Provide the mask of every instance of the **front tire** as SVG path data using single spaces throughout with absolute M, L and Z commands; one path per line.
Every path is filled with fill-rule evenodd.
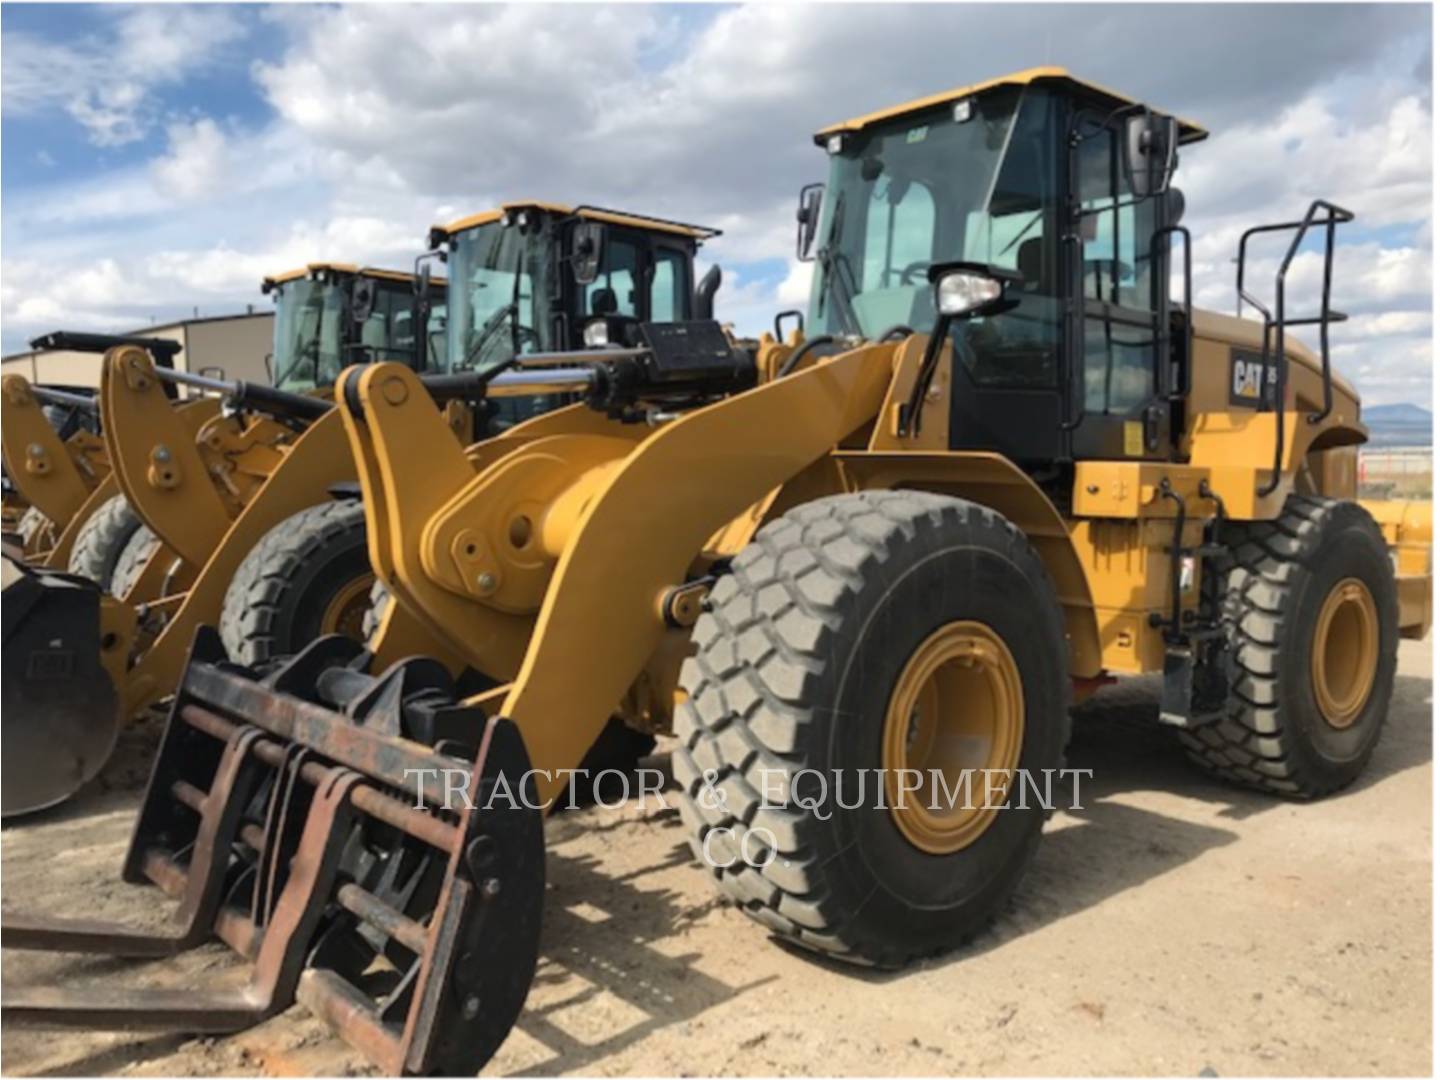
M 151 560 L 163 545 L 161 538 L 143 523 L 134 533 L 123 549 L 112 574 L 112 594 L 119 599 L 126 599 Z
M 86 577 L 98 584 L 103 591 L 110 592 L 115 570 L 127 545 L 142 526 L 141 521 L 123 494 L 117 494 L 105 501 L 85 522 L 78 533 L 68 564 L 68 572 Z
M 56 539 L 56 532 L 50 519 L 36 507 L 32 506 L 26 508 L 16 526 L 16 532 L 27 556 L 35 556 L 53 547 Z
M 1291 495 L 1277 521 L 1231 525 L 1225 538 L 1231 552 L 1215 568 L 1234 663 L 1225 719 L 1178 735 L 1193 762 L 1212 774 L 1247 787 L 1300 798 L 1323 797 L 1352 783 L 1361 774 L 1380 738 L 1392 694 L 1398 651 L 1398 604 L 1391 560 L 1378 527 L 1366 509 L 1353 502 Z
M 681 672 L 687 700 L 678 712 L 674 767 L 692 847 L 724 894 L 747 914 L 791 941 L 845 960 L 891 967 L 959 944 L 981 929 L 1018 883 L 1036 848 L 1047 811 L 1014 773 L 1016 767 L 1041 781 L 1061 764 L 1068 731 L 1069 666 L 1060 608 L 1047 572 L 1023 534 L 1001 516 L 972 502 L 918 491 L 876 491 L 825 498 L 795 508 L 761 530 L 717 583 L 693 636 L 698 651 Z M 964 768 L 985 767 L 1002 760 L 999 809 L 975 816 L 921 812 L 933 789 L 907 808 L 889 785 L 881 797 L 874 769 L 937 769 L 950 787 Z M 818 806 L 779 805 L 785 784 L 813 796 L 797 778 L 831 777 L 829 795 Z M 935 691 L 941 710 L 925 704 L 932 676 L 949 684 Z M 974 753 L 935 757 L 931 751 L 946 745 Z
M 374 579 L 368 556 L 364 507 L 359 501 L 336 501 L 307 508 L 272 528 L 246 556 L 227 589 L 221 616 L 221 637 L 232 660 L 250 666 L 263 664 L 279 656 L 292 655 L 323 634 L 341 633 L 363 642 L 362 627 Z

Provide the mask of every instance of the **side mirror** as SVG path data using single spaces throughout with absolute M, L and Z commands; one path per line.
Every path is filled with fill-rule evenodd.
M 370 278 L 359 278 L 353 287 L 351 302 L 351 315 L 354 322 L 363 323 L 369 318 L 373 310 L 375 301 L 375 284 Z
M 1005 295 L 1007 287 L 1022 280 L 1021 275 L 1013 271 L 978 263 L 953 262 L 933 265 L 928 276 L 934 287 L 935 308 L 942 319 L 969 319 L 1001 313 L 1015 306 Z
M 799 200 L 796 214 L 797 226 L 796 257 L 803 262 L 812 261 L 815 257 L 815 244 L 819 226 L 824 189 L 824 184 L 812 183 L 801 188 L 799 195 Z
M 583 286 L 593 283 L 598 277 L 603 253 L 604 237 L 604 225 L 598 222 L 581 221 L 573 227 L 571 242 L 571 256 L 572 272 L 576 283 Z
M 414 290 L 417 297 L 428 298 L 431 279 L 432 275 L 430 262 L 420 262 L 414 281 Z
M 1141 198 L 1167 191 L 1178 161 L 1178 123 L 1174 118 L 1146 112 L 1127 118 L 1125 132 L 1125 156 L 1126 170 L 1132 194 Z

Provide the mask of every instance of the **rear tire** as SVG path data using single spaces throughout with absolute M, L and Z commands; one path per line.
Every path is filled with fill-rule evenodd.
M 784 939 L 848 961 L 890 966 L 956 946 L 979 931 L 1014 889 L 1036 850 L 1046 811 L 1033 796 L 1022 809 L 1012 781 L 1001 811 L 990 814 L 978 833 L 945 850 L 924 850 L 908 830 L 901 810 L 881 805 L 874 771 L 885 762 L 899 699 L 902 746 L 909 755 L 922 709 L 899 695 L 917 658 L 953 626 L 981 627 L 997 641 L 1015 676 L 1013 765 L 1037 778 L 1061 766 L 1068 730 L 1069 676 L 1061 610 L 1046 570 L 1023 534 L 1001 516 L 972 502 L 901 489 L 828 497 L 797 507 L 763 528 L 717 583 L 692 636 L 698 650 L 681 672 L 688 698 L 678 711 L 674 768 L 691 845 L 725 897 Z M 781 790 L 807 769 L 840 784 L 819 808 L 782 804 Z
M 1234 524 L 1225 533 L 1231 555 L 1215 564 L 1234 663 L 1225 719 L 1178 734 L 1192 761 L 1214 775 L 1251 788 L 1301 798 L 1321 797 L 1349 785 L 1361 774 L 1379 740 L 1392 695 L 1398 648 L 1398 604 L 1392 566 L 1381 532 L 1368 512 L 1355 502 L 1291 495 L 1277 521 Z M 1354 623 L 1353 647 L 1347 648 L 1337 619 Z M 1316 650 L 1335 630 L 1335 651 Z M 1369 622 L 1369 634 L 1359 628 Z
M 321 635 L 339 632 L 363 642 L 361 627 L 374 578 L 368 554 L 364 508 L 360 502 L 346 500 L 309 507 L 271 529 L 245 558 L 227 589 L 221 616 L 221 636 L 232 661 L 247 665 L 262 664 L 274 658 L 295 653 Z
M 110 592 L 116 567 L 127 545 L 142 525 L 139 517 L 131 507 L 123 494 L 117 494 L 105 501 L 85 522 L 78 533 L 68 564 L 68 572 L 83 576 L 97 583 L 105 592 Z

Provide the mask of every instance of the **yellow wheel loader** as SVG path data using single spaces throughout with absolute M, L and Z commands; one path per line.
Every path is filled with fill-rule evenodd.
M 88 516 L 70 557 L 69 571 L 91 578 L 119 597 L 138 602 L 156 598 L 149 590 L 129 595 L 149 562 L 173 568 L 177 556 L 192 578 L 236 516 L 264 481 L 303 426 L 328 408 L 324 402 L 297 400 L 328 388 L 340 368 L 350 362 L 417 357 L 420 342 L 412 325 L 417 316 L 412 275 L 338 264 L 315 264 L 264 280 L 261 291 L 274 297 L 276 308 L 275 348 L 268 358 L 270 386 L 159 371 L 155 379 L 131 369 L 125 379 L 101 380 L 107 455 L 124 466 L 116 474 L 117 491 Z M 164 406 L 177 381 L 204 392 L 224 394 L 229 406 L 222 416 L 220 399 L 203 396 L 167 413 Z M 429 288 L 427 301 L 443 295 L 442 281 Z M 88 347 L 105 350 L 110 343 L 101 337 Z
M 699 283 L 695 282 L 694 253 L 716 230 L 596 207 L 514 202 L 429 230 L 428 246 L 448 267 L 444 323 L 432 331 L 443 340 L 446 370 L 456 377 L 500 371 L 516 359 L 561 350 L 625 345 L 640 322 L 685 319 L 699 312 L 708 318 L 722 276 L 717 266 Z M 384 607 L 383 590 L 377 588 L 373 606 L 364 509 L 354 499 L 317 504 L 273 526 L 244 559 L 227 591 L 218 629 L 231 659 L 251 665 L 293 653 L 322 634 L 339 631 L 364 641 L 373 626 L 372 606 Z M 482 440 L 502 435 L 513 426 L 564 403 L 558 396 L 512 387 L 482 402 L 466 435 Z
M 87 521 L 117 491 L 110 479 L 110 465 L 99 423 L 99 404 L 93 390 L 30 384 L 23 376 L 11 374 L 0 379 L 0 448 L 3 452 L 8 507 L 23 504 L 23 510 L 14 524 L 15 539 L 24 558 L 35 566 L 64 571 L 70 568 Z M 35 347 L 76 347 L 93 352 L 121 339 L 91 334 L 62 334 L 43 337 L 32 343 Z M 171 368 L 179 344 L 165 339 L 124 339 L 150 351 L 160 365 Z
M 518 204 L 438 230 L 470 284 L 463 295 L 422 274 L 424 305 L 413 305 L 411 276 L 323 263 L 266 281 L 278 299 L 273 387 L 241 384 L 162 369 L 140 348 L 117 348 L 105 355 L 99 396 L 115 494 L 92 513 L 99 522 L 137 520 L 127 539 L 106 549 L 115 553 L 113 599 L 72 586 L 48 590 L 34 577 L 6 584 L 25 590 L 5 630 L 6 689 L 4 815 L 23 814 L 68 798 L 104 765 L 123 720 L 141 715 L 174 690 L 197 625 L 219 624 L 237 657 L 253 662 L 301 648 L 322 633 L 361 635 L 372 583 L 352 455 L 331 404 L 316 395 L 348 359 L 372 362 L 400 354 L 421 369 L 444 373 L 447 318 L 459 353 L 443 378 L 469 387 L 473 375 L 504 367 L 513 353 L 620 337 L 642 317 L 684 315 L 719 284 L 718 271 L 692 291 L 694 250 L 713 231 L 593 208 Z M 557 401 L 552 397 L 515 397 L 474 414 L 453 394 L 442 416 L 458 448 L 476 421 L 485 435 Z M 64 677 L 26 675 L 55 651 L 56 628 L 72 626 L 78 643 L 65 649 Z M 174 409 L 163 391 L 176 382 L 227 395 L 223 412 L 214 398 Z M 68 718 L 65 730 L 44 718 L 63 700 Z M 421 343 L 410 327 L 425 326 Z
M 624 346 L 491 375 L 490 393 L 544 380 L 583 399 L 466 451 L 431 402 L 458 389 L 391 363 L 344 371 L 335 394 L 363 493 L 371 567 L 391 598 L 369 649 L 333 635 L 258 673 L 229 666 L 214 632 L 197 634 L 125 865 L 126 880 L 153 882 L 179 902 L 171 932 L 6 914 L 4 946 L 155 956 L 218 936 L 255 964 L 245 989 L 191 994 L 4 988 L 8 1022 L 200 1032 L 236 1031 L 300 1000 L 387 1073 L 474 1074 L 502 1043 L 523 1005 L 537 957 L 544 890 L 543 814 L 563 798 L 588 747 L 615 715 L 674 729 L 681 810 L 697 857 L 727 899 L 778 936 L 836 958 L 890 967 L 972 936 L 1012 891 L 1037 848 L 1068 735 L 1070 702 L 1110 677 L 1161 674 L 1163 716 L 1210 766 L 1239 781 L 1298 796 L 1323 796 L 1356 778 L 1381 735 L 1400 637 L 1429 630 L 1429 511 L 1354 501 L 1354 451 L 1367 438 L 1355 389 L 1331 371 L 1329 285 L 1303 309 L 1285 287 L 1299 245 L 1317 241 L 1328 266 L 1345 210 L 1319 201 L 1299 220 L 1264 227 L 1284 245 L 1273 293 L 1240 276 L 1239 293 L 1259 321 L 1202 313 L 1190 304 L 1188 237 L 1171 179 L 1179 146 L 1201 141 L 1202 128 L 1047 67 L 882 110 L 821 131 L 830 181 L 801 195 L 799 248 L 817 263 L 806 336 L 741 347 L 712 322 L 642 323 Z M 456 691 L 457 661 L 485 684 Z M 1296 338 L 1306 323 L 1320 333 L 1318 354 Z
M 59 447 L 64 447 L 63 456 L 70 458 L 81 472 L 81 486 L 88 490 L 96 480 L 84 447 L 93 445 L 97 430 L 97 408 L 90 388 L 46 384 L 35 391 L 45 400 L 36 401 L 33 394 L 16 389 L 22 409 L 34 405 L 38 411 L 15 419 L 16 426 L 23 429 L 43 418 L 51 429 L 39 431 L 41 441 L 27 445 L 24 473 L 17 480 L 11 476 L 8 460 L 3 467 L 3 529 L 9 540 L 32 558 L 54 547 L 55 526 L 25 494 L 43 486 L 44 479 L 51 471 L 49 457 Z M 0 388 L 0 422 L 10 425 L 15 406 L 5 388 Z
M 343 440 L 312 440 L 297 452 L 309 427 L 333 408 L 330 400 L 316 395 L 343 365 L 352 361 L 419 356 L 416 319 L 425 319 L 429 298 L 444 296 L 443 281 L 427 289 L 419 306 L 410 275 L 324 264 L 265 281 L 264 290 L 276 294 L 277 315 L 271 386 L 174 370 L 175 342 L 63 332 L 39 340 L 36 346 L 103 352 L 98 399 L 101 437 L 83 445 L 98 481 L 85 493 L 78 465 L 67 476 L 75 507 L 55 548 L 38 560 L 37 571 L 68 568 L 69 580 L 7 568 L 6 591 L 3 792 L 0 815 L 27 813 L 62 801 L 95 775 L 109 757 L 122 720 L 144 712 L 173 688 L 194 624 L 215 620 L 224 591 L 240 559 L 268 523 L 328 497 L 327 484 L 354 476 Z M 55 399 L 52 391 L 31 388 L 18 377 L 6 377 L 7 416 L 3 434 L 7 461 L 36 461 L 26 447 L 44 436 L 35 402 Z M 50 474 L 29 480 L 33 498 L 52 508 L 68 456 L 56 448 L 44 455 Z M 265 483 L 280 461 L 296 461 L 284 485 Z M 180 385 L 222 397 L 206 396 L 175 403 Z M 248 534 L 240 521 L 257 522 Z

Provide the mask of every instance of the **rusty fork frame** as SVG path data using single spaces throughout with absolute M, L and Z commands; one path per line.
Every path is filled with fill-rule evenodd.
M 370 656 L 343 638 L 321 639 L 259 681 L 225 664 L 217 634 L 201 629 L 176 696 L 124 865 L 125 881 L 155 884 L 177 901 L 170 927 L 156 933 L 114 922 L 4 913 L 0 936 L 4 948 L 149 957 L 171 956 L 217 937 L 254 965 L 248 985 L 234 992 L 4 986 L 0 1013 L 7 1023 L 49 1027 L 223 1033 L 251 1026 L 300 1001 L 389 1074 L 474 1073 L 497 1051 L 522 1008 L 536 962 L 544 882 L 543 827 L 534 796 L 524 800 L 530 761 L 514 724 L 455 705 L 443 670 L 429 661 L 400 662 L 376 677 L 365 672 Z M 469 774 L 461 807 L 445 807 L 446 783 L 459 769 Z

